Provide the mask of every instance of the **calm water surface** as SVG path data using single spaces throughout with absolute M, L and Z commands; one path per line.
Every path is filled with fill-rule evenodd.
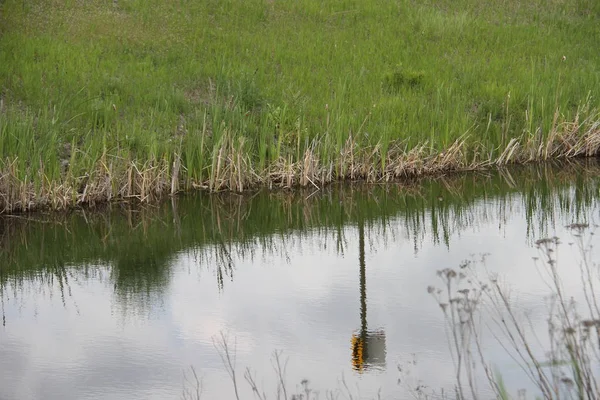
M 598 218 L 598 165 L 590 162 L 570 165 L 545 165 L 427 180 L 415 186 L 331 186 L 317 192 L 263 192 L 252 195 L 185 196 L 155 207 L 132 209 L 119 207 L 99 212 L 79 211 L 66 215 L 36 215 L 5 218 L 0 224 L 0 292 L 3 324 L 0 328 L 0 399 L 181 399 L 192 365 L 202 382 L 202 399 L 234 398 L 234 391 L 214 342 L 222 334 L 227 336 L 235 358 L 241 398 L 254 398 L 243 376 L 247 367 L 269 398 L 276 398 L 277 384 L 272 352 L 280 350 L 282 363 L 287 361 L 286 380 L 290 392 L 299 392 L 303 378 L 324 399 L 327 390 L 351 391 L 358 398 L 405 398 L 419 383 L 434 388 L 452 388 L 453 368 L 444 327 L 444 316 L 426 287 L 441 284 L 435 272 L 444 268 L 458 268 L 462 261 L 489 252 L 486 262 L 474 267 L 482 276 L 494 271 L 513 290 L 515 303 L 528 314 L 533 328 L 544 336 L 548 289 L 532 261 L 535 239 L 556 235 L 568 241 L 571 234 L 564 226 L 574 222 L 594 223 Z M 492 339 L 484 343 L 490 362 L 501 369 L 508 387 L 531 388 L 523 373 Z M 564 285 L 578 297 L 579 274 L 566 275 Z M 565 244 L 564 268 L 574 268 L 569 246 Z

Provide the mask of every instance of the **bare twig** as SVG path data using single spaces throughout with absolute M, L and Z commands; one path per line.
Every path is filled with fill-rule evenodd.
M 282 366 L 281 360 L 281 356 L 282 352 L 280 351 L 274 351 L 273 355 L 272 364 L 277 376 L 278 382 L 278 389 L 277 387 L 278 399 L 279 397 L 279 393 L 282 392 L 284 400 L 288 400 L 287 387 L 286 389 L 285 377 L 287 366 L 287 359 Z
M 182 396 L 183 400 L 200 400 L 202 395 L 203 389 L 203 383 L 201 378 L 199 378 L 194 367 L 191 365 L 190 370 L 192 375 L 190 378 L 184 371 L 184 391 Z
M 228 374 L 232 382 L 235 393 L 236 400 L 239 400 L 239 396 L 237 380 L 236 373 L 236 343 L 234 340 L 234 346 L 233 351 L 230 347 L 228 334 L 222 331 L 217 338 L 213 337 L 213 344 L 217 351 Z

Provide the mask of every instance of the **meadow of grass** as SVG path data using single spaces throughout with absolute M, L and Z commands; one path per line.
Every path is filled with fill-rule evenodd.
M 157 0 L 1 0 L 0 9 L 0 210 L 7 212 L 42 207 L 59 208 L 75 204 L 123 198 L 149 199 L 161 194 L 194 188 L 243 190 L 257 186 L 313 186 L 339 179 L 393 180 L 407 176 L 514 162 L 597 154 L 600 147 L 600 63 L 598 22 L 600 5 L 596 0 L 399 0 L 395 1 L 239 0 L 175 1 Z

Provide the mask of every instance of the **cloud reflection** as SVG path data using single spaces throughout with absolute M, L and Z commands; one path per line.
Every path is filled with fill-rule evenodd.
M 498 271 L 519 295 L 518 306 L 533 312 L 532 322 L 540 336 L 544 333 L 546 288 L 530 258 L 536 254 L 531 239 L 542 234 L 569 236 L 563 226 L 577 219 L 590 220 L 598 211 L 593 186 L 585 187 L 567 181 L 548 186 L 555 176 L 529 183 L 527 194 L 506 187 L 499 192 L 500 180 L 487 184 L 484 178 L 464 178 L 459 182 L 441 182 L 422 187 L 423 193 L 408 195 L 404 188 L 364 190 L 332 190 L 310 199 L 260 197 L 247 203 L 231 200 L 183 199 L 178 206 L 178 235 L 172 232 L 173 209 L 167 207 L 136 222 L 111 214 L 110 222 L 67 220 L 70 230 L 51 225 L 9 227 L 26 239 L 3 254 L 6 267 L 0 270 L 0 287 L 7 324 L 0 332 L 0 379 L 0 398 L 48 399 L 125 398 L 180 398 L 184 369 L 193 364 L 204 377 L 206 397 L 228 398 L 233 394 L 211 338 L 223 330 L 234 336 L 240 376 L 247 366 L 257 373 L 269 393 L 277 389 L 270 355 L 277 348 L 289 357 L 288 376 L 292 389 L 306 378 L 317 389 L 335 388 L 342 375 L 360 386 L 362 394 L 375 394 L 380 387 L 389 398 L 403 396 L 409 380 L 403 375 L 408 367 L 414 380 L 422 379 L 432 387 L 451 387 L 454 367 L 449 356 L 442 314 L 425 289 L 436 281 L 436 270 L 457 266 L 472 253 L 491 253 L 482 274 Z M 505 380 L 515 387 L 530 387 L 498 344 L 487 342 L 492 362 L 506 370 Z M 581 277 L 572 273 L 563 281 L 566 288 L 576 293 Z M 241 384 L 244 395 L 251 396 L 248 386 Z

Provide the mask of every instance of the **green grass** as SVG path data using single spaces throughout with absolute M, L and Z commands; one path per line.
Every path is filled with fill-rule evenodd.
M 241 189 L 261 183 L 289 185 L 344 178 L 390 179 L 424 168 L 422 163 L 462 139 L 460 149 L 441 169 L 464 167 L 499 159 L 513 137 L 524 143 L 546 143 L 555 131 L 568 132 L 565 122 L 576 122 L 575 136 L 598 131 L 600 78 L 599 30 L 600 4 L 594 0 L 493 0 L 301 1 L 275 0 L 176 1 L 154 0 L 80 1 L 3 0 L 0 4 L 0 168 L 12 181 L 0 181 L 6 210 L 25 209 L 36 204 L 55 206 L 93 200 L 82 191 L 92 182 L 99 200 L 132 195 L 147 199 L 149 187 L 156 193 L 194 187 Z M 561 157 L 576 146 L 568 139 L 564 151 L 549 153 Z M 584 153 L 596 152 L 599 146 L 594 142 Z M 401 157 L 406 163 L 392 166 Z

